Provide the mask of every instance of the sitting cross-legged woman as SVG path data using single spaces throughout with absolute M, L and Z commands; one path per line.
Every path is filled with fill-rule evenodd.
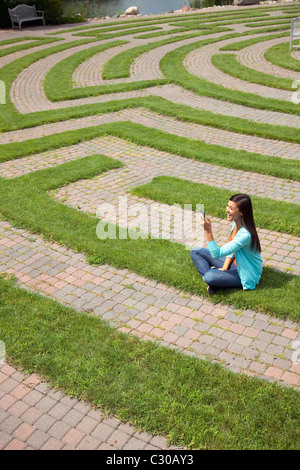
M 211 223 L 209 217 L 204 218 L 204 228 L 208 249 L 204 248 L 193 248 L 190 253 L 191 258 L 203 280 L 208 284 L 207 291 L 212 295 L 215 293 L 217 288 L 241 288 L 245 290 L 253 290 L 259 282 L 262 274 L 262 267 L 261 248 L 253 217 L 252 203 L 250 197 L 244 194 L 236 194 L 229 199 L 226 209 L 227 215 L 227 220 L 232 222 L 231 231 L 228 243 L 221 247 L 219 247 L 213 237 Z

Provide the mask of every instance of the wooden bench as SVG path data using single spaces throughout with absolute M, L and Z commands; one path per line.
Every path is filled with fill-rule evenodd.
M 12 24 L 12 29 L 17 28 L 21 29 L 22 23 L 37 20 L 42 21 L 44 26 L 45 26 L 44 12 L 36 9 L 35 5 L 31 6 L 25 4 L 21 4 L 16 6 L 16 7 L 12 9 L 8 9 L 10 17 Z
M 292 47 L 300 47 L 300 45 L 296 46 L 293 46 L 293 41 L 295 40 L 299 40 L 300 42 L 300 17 L 299 17 L 292 19 L 291 26 L 290 47 L 290 50 L 292 50 Z

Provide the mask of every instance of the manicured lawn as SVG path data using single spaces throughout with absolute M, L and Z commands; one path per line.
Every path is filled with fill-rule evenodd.
M 241 105 L 259 113 L 263 110 L 285 113 L 296 120 L 300 114 L 300 107 L 289 101 L 267 98 L 214 84 L 188 72 L 184 62 L 187 55 L 208 45 L 226 40 L 228 44 L 211 61 L 227 74 L 252 82 L 293 92 L 291 80 L 276 78 L 241 65 L 233 53 L 253 44 L 281 37 L 286 41 L 267 50 L 265 58 L 278 66 L 296 71 L 300 68 L 287 49 L 291 17 L 300 15 L 295 4 L 224 11 L 118 20 L 97 25 L 90 24 L 53 32 L 47 37 L 21 36 L 10 41 L 0 41 L 3 65 L 0 69 L 0 79 L 6 86 L 6 105 L 0 105 L 0 132 L 20 130 L 26 138 L 26 129 L 85 117 L 116 113 L 126 109 L 138 109 L 160 115 L 162 120 L 177 120 L 177 124 L 192 123 L 243 135 L 300 145 L 299 127 L 282 126 L 274 119 L 273 124 L 218 113 L 156 96 L 150 88 L 171 85 L 194 92 L 197 97 L 209 97 L 223 104 Z M 228 370 L 222 364 L 193 357 L 191 348 L 184 353 L 118 331 L 93 313 L 77 311 L 47 297 L 19 288 L 15 279 L 0 273 L 0 340 L 5 342 L 7 362 L 29 373 L 37 373 L 52 386 L 87 402 L 148 433 L 167 436 L 172 444 L 194 449 L 221 450 L 295 450 L 300 448 L 300 394 L 296 389 Z M 228 289 L 211 297 L 190 258 L 190 254 L 183 244 L 156 238 L 137 239 L 117 237 L 124 228 L 116 226 L 117 239 L 99 240 L 96 230 L 99 220 L 96 216 L 71 207 L 53 198 L 55 191 L 70 184 L 124 168 L 124 164 L 116 158 L 95 154 L 14 178 L 0 178 L 0 219 L 8 221 L 13 227 L 23 228 L 84 255 L 89 263 L 125 269 L 179 290 L 183 296 L 199 295 L 213 304 L 225 305 L 241 310 L 248 309 L 267 314 L 274 323 L 289 320 L 300 323 L 300 277 L 265 266 L 260 284 L 254 291 Z M 10 142 L 0 146 L 0 163 L 19 164 L 19 159 L 108 136 L 202 163 L 281 179 L 295 185 L 300 179 L 299 160 L 255 153 L 246 147 L 240 150 L 204 143 L 201 134 L 194 140 L 124 120 L 118 122 L 81 128 L 16 142 L 12 133 Z M 224 208 L 233 191 L 181 179 L 162 176 L 144 185 L 131 188 L 131 194 L 168 204 L 204 204 L 207 214 L 224 218 Z M 42 85 L 48 99 L 54 103 L 71 100 L 108 95 L 107 102 L 73 106 L 21 114 L 11 101 L 15 81 L 24 70 L 40 60 L 65 51 L 70 53 L 49 70 Z M 256 223 L 258 227 L 299 237 L 299 205 L 265 197 L 252 195 Z M 130 77 L 130 69 L 140 55 L 170 44 L 173 49 L 158 62 L 163 78 L 122 83 L 122 78 Z M 98 70 L 105 82 L 94 86 L 74 87 L 74 74 L 79 67 L 100 52 L 112 53 L 112 57 Z M 148 97 L 109 100 L 109 95 L 148 88 Z M 74 34 L 74 40 L 67 42 L 61 36 L 66 32 Z M 124 52 L 114 55 L 115 47 L 124 46 Z M 133 37 L 135 46 L 127 51 L 126 46 Z M 283 9 L 278 18 L 268 14 Z M 9 55 L 24 50 L 18 59 Z M 120 79 L 118 83 L 104 83 L 111 79 Z
M 196 205 L 202 203 L 205 207 L 206 213 L 219 218 L 224 218 L 225 208 L 229 199 L 232 195 L 232 190 L 229 190 L 193 182 L 187 180 L 164 176 L 166 177 L 156 177 L 150 183 L 137 187 L 132 188 L 131 193 L 143 197 L 144 197 L 170 205 L 179 204 L 183 207 L 186 204 L 192 204 L 194 210 L 196 210 Z M 266 197 L 251 195 L 256 225 L 261 228 L 292 234 L 296 236 L 300 236 L 300 229 L 297 217 L 299 212 L 299 208 L 297 204 L 281 201 L 273 200 Z
M 272 75 L 264 73 L 254 70 L 239 63 L 239 62 L 234 54 L 226 54 L 226 56 L 223 54 L 215 54 L 212 58 L 212 63 L 219 69 L 225 73 L 232 76 L 248 82 L 263 85 L 269 87 L 281 89 L 290 91 L 292 88 L 293 80 L 284 78 L 276 77 Z
M 267 60 L 275 65 L 298 72 L 300 72 L 300 64 L 298 60 L 292 57 L 289 53 L 289 42 L 285 42 L 287 43 L 282 43 L 274 46 L 268 49 L 265 53 L 265 57 Z
M 231 90 L 223 86 L 212 83 L 205 80 L 200 77 L 197 77 L 189 73 L 183 65 L 184 58 L 191 52 L 203 44 L 203 40 L 202 42 L 192 44 L 178 48 L 174 51 L 170 52 L 164 56 L 160 63 L 163 72 L 166 78 L 186 88 L 199 94 L 216 98 L 238 104 L 240 104 L 259 109 L 266 109 L 271 111 L 275 111 L 299 115 L 300 111 L 300 107 L 286 101 L 258 96 L 252 93 L 246 93 L 239 90 Z
M 109 134 L 133 142 L 137 144 L 164 151 L 187 158 L 228 168 L 258 173 L 296 181 L 300 181 L 300 168 L 297 160 L 268 156 L 242 150 L 237 150 L 186 138 L 169 134 L 160 130 L 153 129 L 137 124 L 124 121 L 120 123 L 107 124 L 76 130 L 68 131 L 53 135 L 16 143 L 2 144 L 0 161 L 7 161 L 24 157 L 48 150 L 87 141 L 94 138 Z M 154 100 L 145 98 L 144 102 L 151 111 L 157 111 L 157 106 Z M 167 101 L 162 99 L 161 103 L 164 107 L 165 113 L 174 116 L 172 105 L 168 105 Z M 203 114 L 203 120 L 207 123 L 213 121 L 214 115 L 208 112 Z M 183 107 L 181 114 L 182 121 L 187 121 L 187 107 Z M 190 110 L 191 120 L 199 121 L 196 111 Z M 106 105 L 107 112 L 115 108 L 115 104 L 112 102 Z M 134 102 L 126 104 L 128 108 L 133 106 Z M 221 117 L 217 124 L 221 126 Z M 180 112 L 174 104 L 175 111 Z
M 90 179 L 107 170 L 120 167 L 120 162 L 100 155 L 94 155 L 63 164 L 56 167 L 34 172 L 12 180 L 0 180 L 0 212 L 10 221 L 33 232 L 42 234 L 45 238 L 54 240 L 86 255 L 95 264 L 107 263 L 120 268 L 126 268 L 189 293 L 199 294 L 207 297 L 206 285 L 199 280 L 199 276 L 192 263 L 188 253 L 183 245 L 162 239 L 119 239 L 117 231 L 117 239 L 98 240 L 96 229 L 99 219 L 92 215 L 81 212 L 56 201 L 49 196 L 50 191 L 81 179 Z M 299 276 L 294 276 L 265 267 L 259 287 L 254 291 L 229 290 L 212 298 L 213 302 L 229 303 L 240 308 L 250 308 L 282 318 L 288 318 L 299 322 L 299 311 L 298 307 L 300 300 Z M 9 193 L 9 198 L 5 197 Z
M 220 365 L 190 357 L 152 343 L 142 341 L 133 336 L 118 332 L 96 317 L 67 308 L 53 301 L 17 288 L 13 281 L 0 278 L 0 323 L 1 339 L 5 342 L 8 359 L 25 371 L 38 373 L 53 385 L 70 394 L 86 401 L 149 433 L 166 435 L 172 443 L 190 448 L 218 450 L 242 449 L 275 450 L 299 449 L 300 435 L 299 427 L 300 394 L 294 390 L 225 370 Z

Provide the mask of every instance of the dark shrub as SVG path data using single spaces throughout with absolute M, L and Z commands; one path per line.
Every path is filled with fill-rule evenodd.
M 36 5 L 37 10 L 41 10 L 45 12 L 45 18 L 46 24 L 59 24 L 62 22 L 63 8 L 63 2 L 59 0 L 0 0 L 0 27 L 10 27 L 11 23 L 8 11 L 8 8 L 13 8 L 19 4 Z

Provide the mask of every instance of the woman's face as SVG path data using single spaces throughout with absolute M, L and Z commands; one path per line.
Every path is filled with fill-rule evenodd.
M 236 203 L 232 201 L 229 200 L 229 201 L 226 208 L 227 216 L 227 220 L 236 222 L 236 223 L 241 220 L 243 214 L 240 211 Z

